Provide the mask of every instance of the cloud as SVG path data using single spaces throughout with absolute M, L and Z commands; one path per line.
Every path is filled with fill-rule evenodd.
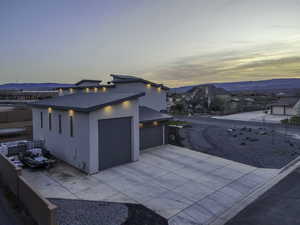
M 262 46 L 254 46 L 241 50 L 221 51 L 203 55 L 198 55 L 189 57 L 181 58 L 167 65 L 163 65 L 153 71 L 147 72 L 143 76 L 153 80 L 162 82 L 167 85 L 172 86 L 179 86 L 196 84 L 200 83 L 254 80 L 277 78 L 300 77 L 300 42 L 298 39 L 282 43 L 270 44 Z

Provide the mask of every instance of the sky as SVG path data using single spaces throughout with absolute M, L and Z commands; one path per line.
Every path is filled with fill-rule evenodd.
M 300 77 L 300 0 L 41 0 L 0 0 L 0 83 L 15 82 L 60 82 L 69 83 L 84 79 L 98 79 L 106 81 L 110 79 L 109 74 L 126 74 L 135 75 L 173 87 L 213 82 L 226 82 Z

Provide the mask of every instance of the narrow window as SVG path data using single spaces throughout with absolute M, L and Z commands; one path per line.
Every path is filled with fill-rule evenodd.
M 51 132 L 52 128 L 52 115 L 50 112 L 48 115 L 49 129 Z
M 43 112 L 40 112 L 40 125 L 42 129 L 43 127 Z
M 62 116 L 60 115 L 58 116 L 59 130 L 60 135 L 62 132 L 62 123 L 61 119 L 62 121 Z
M 70 136 L 73 137 L 74 135 L 74 134 L 73 131 L 74 133 L 73 128 L 73 118 L 71 115 L 70 120 Z

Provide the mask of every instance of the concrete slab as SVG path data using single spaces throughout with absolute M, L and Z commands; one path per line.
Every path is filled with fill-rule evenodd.
M 170 224 L 202 224 L 215 219 L 225 210 L 231 207 L 261 185 L 278 174 L 278 170 L 261 169 L 224 159 L 189 150 L 185 148 L 170 145 L 166 145 L 150 149 L 142 152 L 139 161 L 112 168 L 93 175 L 86 175 L 71 167 L 63 163 L 59 164 L 53 169 L 36 173 L 28 170 L 24 170 L 24 175 L 32 185 L 46 197 L 57 198 L 96 200 L 115 202 L 138 203 L 143 205 L 153 210 L 170 221 Z

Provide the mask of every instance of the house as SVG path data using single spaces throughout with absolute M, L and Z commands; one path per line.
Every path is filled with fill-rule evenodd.
M 300 112 L 300 102 L 299 98 L 295 97 L 281 97 L 277 102 L 270 105 L 270 113 L 274 115 L 284 115 L 293 116 L 298 114 L 299 116 Z
M 166 111 L 167 109 L 167 100 L 166 102 L 168 88 L 166 86 L 145 80 L 141 78 L 133 76 L 125 75 L 119 75 L 113 74 L 111 75 L 113 79 L 111 82 L 116 86 L 112 90 L 112 91 L 117 92 L 129 92 L 132 90 L 138 91 L 145 92 L 144 96 L 140 98 L 140 105 L 148 107 L 154 109 L 158 111 Z
M 129 92 L 121 91 L 110 91 L 117 88 L 117 84 L 116 87 L 107 89 L 107 91 L 89 92 L 81 91 L 79 87 L 76 93 L 64 95 L 31 103 L 33 115 L 33 140 L 44 140 L 46 148 L 54 155 L 58 158 L 90 174 L 98 172 L 107 168 L 138 160 L 140 151 L 152 147 L 162 145 L 167 143 L 165 123 L 173 117 L 162 113 L 141 103 L 141 98 L 145 97 L 147 93 L 131 88 Z M 77 86 L 81 85 L 86 88 L 87 84 L 82 82 Z M 159 101 L 161 101 L 160 96 L 156 95 Z M 153 96 L 150 101 L 154 101 Z M 90 85 L 94 87 L 95 83 Z M 152 82 L 151 86 L 155 86 Z
M 60 96 L 77 93 L 89 93 L 106 92 L 107 88 L 115 87 L 113 86 L 115 85 L 101 84 L 103 82 L 100 80 L 96 80 L 84 79 L 72 85 L 69 85 L 55 88 L 54 90 L 58 91 L 58 95 Z
M 168 88 L 166 86 L 149 81 L 135 76 L 123 75 L 119 75 L 113 74 L 110 76 L 114 79 L 106 84 L 100 84 L 103 82 L 100 80 L 82 80 L 78 82 L 73 85 L 65 87 L 59 87 L 54 89 L 58 91 L 60 96 L 77 93 L 89 93 L 106 92 L 106 91 L 118 93 L 125 93 L 132 92 L 132 90 L 139 92 L 143 92 L 146 94 L 140 98 L 140 105 L 144 106 L 149 107 L 158 111 L 167 111 L 167 100 L 166 102 Z

